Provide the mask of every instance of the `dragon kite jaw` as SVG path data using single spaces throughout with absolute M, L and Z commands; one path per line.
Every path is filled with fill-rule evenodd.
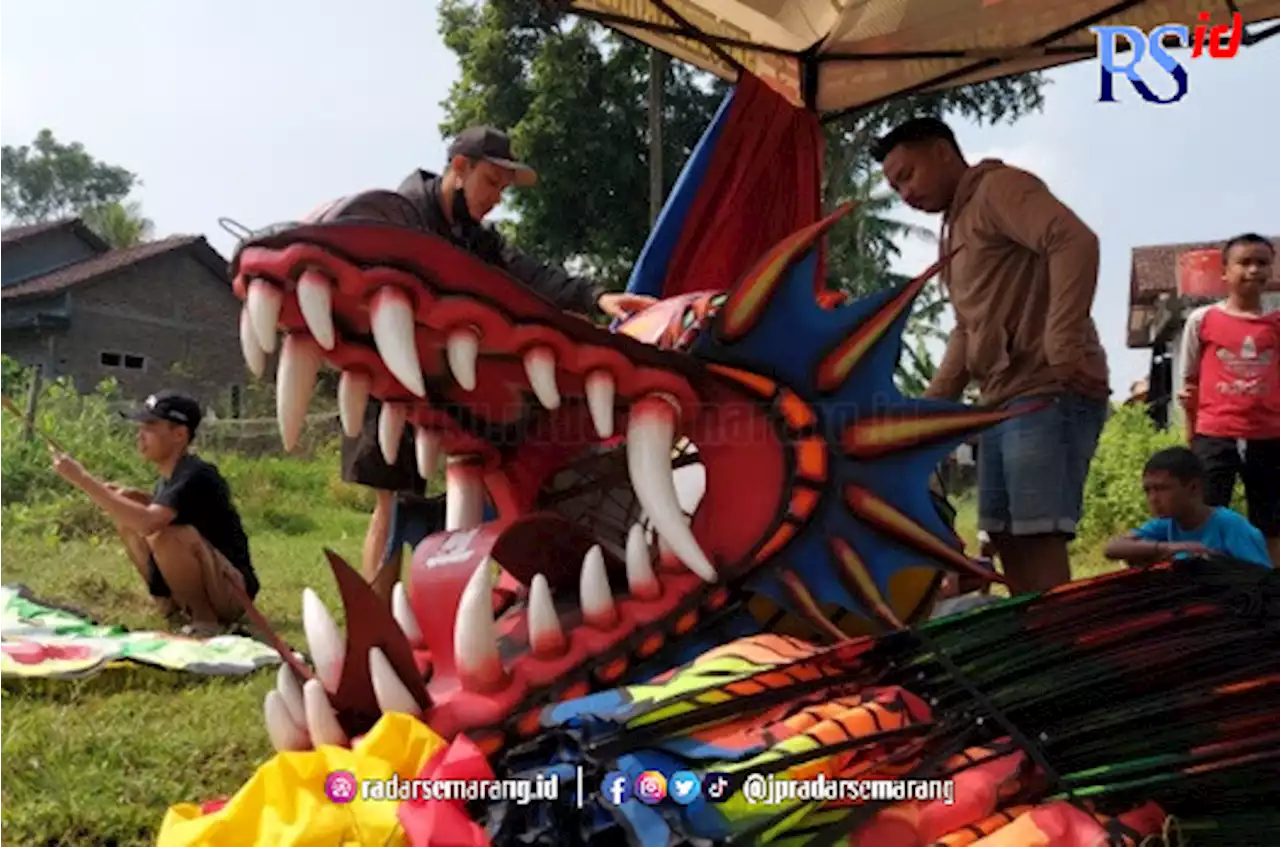
M 727 638 L 762 630 L 760 607 L 787 612 L 810 639 L 829 643 L 853 633 L 899 629 L 927 613 L 944 568 L 993 577 L 972 564 L 927 495 L 929 474 L 962 439 L 1010 414 L 902 397 L 892 379 L 910 306 L 937 266 L 901 288 L 835 307 L 815 297 L 815 243 L 847 207 L 781 241 L 729 291 L 695 293 L 662 301 L 611 332 L 560 311 L 510 277 L 430 235 L 379 221 L 343 219 L 291 226 L 241 244 L 233 264 L 245 361 L 260 376 L 282 330 L 277 376 L 278 416 L 286 449 L 295 447 L 322 364 L 340 369 L 339 412 L 347 435 L 358 434 L 369 397 L 382 401 L 378 441 L 392 461 L 406 426 L 412 426 L 419 472 L 428 479 L 445 460 L 447 530 L 424 541 L 413 555 L 409 584 L 369 586 L 337 556 L 329 555 L 346 611 L 346 638 L 313 592 L 304 594 L 303 617 L 316 677 L 284 668 L 264 707 L 271 738 L 279 750 L 352 742 L 387 711 L 410 712 L 447 738 L 464 732 L 489 754 L 537 733 L 546 705 L 651 676 Z M 498 519 L 483 522 L 487 500 Z

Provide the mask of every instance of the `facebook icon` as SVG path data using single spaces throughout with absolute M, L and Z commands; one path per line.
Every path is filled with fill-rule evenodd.
M 616 771 L 607 773 L 602 783 L 601 793 L 615 806 L 620 806 L 631 797 L 631 781 L 625 774 Z

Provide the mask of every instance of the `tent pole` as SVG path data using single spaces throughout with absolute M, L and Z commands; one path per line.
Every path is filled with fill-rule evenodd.
M 649 187 L 650 215 L 650 227 L 655 226 L 664 203 L 663 120 L 664 85 L 667 66 L 667 57 L 665 53 L 651 47 L 649 58 L 649 83 L 648 102 L 650 183 Z

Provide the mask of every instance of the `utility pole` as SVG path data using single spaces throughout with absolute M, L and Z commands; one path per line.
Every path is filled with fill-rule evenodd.
M 667 55 L 651 47 L 649 61 L 649 100 L 648 104 L 650 181 L 649 193 L 650 205 L 650 227 L 655 225 L 664 203 L 663 132 L 663 102 L 664 84 L 667 65 Z

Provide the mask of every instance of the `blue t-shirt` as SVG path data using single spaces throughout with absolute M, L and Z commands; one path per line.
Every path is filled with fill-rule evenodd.
M 1239 513 L 1224 507 L 1216 507 L 1202 527 L 1192 530 L 1184 529 L 1171 518 L 1156 518 L 1134 531 L 1134 535 L 1143 540 L 1166 543 L 1185 542 L 1197 542 L 1212 550 L 1237 559 L 1256 563 L 1268 567 L 1273 567 L 1262 533 Z

